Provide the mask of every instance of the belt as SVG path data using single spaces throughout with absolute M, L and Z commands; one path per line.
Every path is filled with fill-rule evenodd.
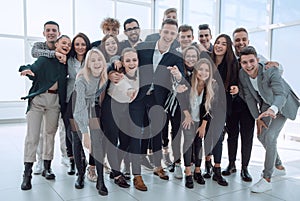
M 58 90 L 49 90 L 51 89 L 47 90 L 47 92 L 53 94 L 57 94 L 58 92 Z

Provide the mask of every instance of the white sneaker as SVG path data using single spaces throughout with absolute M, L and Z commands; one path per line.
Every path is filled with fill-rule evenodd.
M 66 165 L 64 166 L 69 167 L 70 165 L 70 161 L 69 157 L 66 156 L 62 156 L 61 160 L 61 164 Z
M 181 164 L 175 164 L 174 177 L 178 179 L 182 179 L 183 177 L 182 169 L 180 165 Z
M 272 189 L 272 185 L 271 182 L 266 181 L 264 178 L 261 178 L 258 182 L 251 187 L 251 192 L 258 193 L 262 193 L 268 191 Z
M 44 168 L 43 165 L 43 160 L 38 160 L 35 165 L 34 168 L 33 174 L 37 175 L 41 174 Z
M 285 168 L 281 170 L 275 167 L 273 172 L 272 177 L 283 176 L 287 175 L 286 174 L 286 169 Z

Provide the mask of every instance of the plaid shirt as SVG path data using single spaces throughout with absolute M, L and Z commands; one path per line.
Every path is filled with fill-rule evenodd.
M 50 50 L 46 43 L 47 42 L 35 42 L 33 46 L 32 51 L 31 50 L 32 57 L 37 58 L 41 56 L 44 56 L 50 58 L 55 58 L 55 50 Z

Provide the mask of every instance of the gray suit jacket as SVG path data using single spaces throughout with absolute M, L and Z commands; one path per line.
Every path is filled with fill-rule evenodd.
M 242 88 L 244 99 L 246 102 L 253 117 L 256 118 L 258 117 L 260 113 L 266 111 L 272 104 L 278 107 L 278 112 L 287 118 L 292 120 L 296 119 L 297 111 L 300 105 L 299 99 L 296 95 L 291 88 L 281 76 L 278 68 L 270 68 L 266 70 L 263 64 L 259 64 L 259 69 L 257 78 L 257 82 L 260 95 L 258 93 L 254 88 L 251 82 L 248 74 L 242 69 L 241 69 L 239 74 L 240 86 Z M 258 109 L 257 103 L 260 107 Z

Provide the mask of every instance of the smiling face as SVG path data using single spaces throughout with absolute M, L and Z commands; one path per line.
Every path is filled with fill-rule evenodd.
M 96 77 L 100 76 L 106 64 L 106 62 L 105 62 L 100 54 L 95 52 L 92 52 L 88 61 L 88 68 L 90 69 L 93 76 Z
M 77 55 L 78 56 L 84 56 L 86 52 L 86 47 L 87 49 L 86 43 L 82 37 L 77 37 L 74 42 L 74 48 Z
M 118 48 L 118 47 L 117 43 L 113 37 L 109 37 L 105 42 L 105 50 L 109 56 L 113 56 L 117 54 Z
M 125 69 L 125 72 L 132 76 L 133 76 L 137 69 L 139 63 L 137 53 L 135 52 L 130 51 L 125 53 L 124 53 L 122 61 L 122 63 Z
M 160 31 L 160 37 L 159 41 L 165 46 L 171 46 L 171 45 L 176 38 L 177 37 L 177 33 L 178 29 L 176 25 L 170 24 L 164 24 L 161 30 Z
M 241 50 L 245 47 L 249 45 L 249 43 L 248 34 L 245 32 L 243 31 L 238 32 L 234 33 L 233 38 L 233 44 L 237 55 L 238 54 L 239 54 Z
M 214 47 L 214 52 L 216 56 L 224 56 L 227 50 L 227 42 L 225 38 L 226 37 L 221 37 L 215 42 Z
M 179 34 L 178 40 L 180 44 L 182 50 L 187 47 L 191 45 L 194 39 L 194 38 L 193 34 L 191 30 L 187 30 L 189 31 L 181 32 Z
M 258 58 L 254 56 L 256 55 L 250 54 L 248 55 L 242 55 L 240 58 L 240 62 L 243 69 L 251 78 L 256 78 L 258 73 Z
M 130 42 L 135 43 L 139 41 L 140 35 L 140 29 L 138 24 L 134 21 L 133 22 L 126 24 L 125 27 L 126 28 L 124 32 Z
M 71 48 L 71 40 L 69 38 L 65 37 L 61 37 L 57 42 L 56 40 L 55 47 L 56 47 L 55 51 L 56 51 L 65 55 L 66 55 L 70 52 Z
M 198 33 L 198 39 L 201 44 L 208 50 L 210 47 L 210 42 L 212 38 L 211 34 L 209 29 L 205 29 L 203 30 L 199 30 Z
M 60 35 L 59 29 L 57 25 L 51 24 L 46 24 L 44 28 L 43 35 L 45 36 L 46 40 L 48 43 L 52 43 L 52 44 L 56 42 L 57 39 Z
M 198 59 L 197 53 L 196 50 L 192 49 L 189 49 L 189 51 L 188 49 L 184 58 L 184 60 L 185 64 L 189 67 L 194 67 Z
M 197 69 L 197 77 L 198 81 L 206 81 L 209 77 L 210 73 L 209 66 L 207 63 L 202 63 Z

